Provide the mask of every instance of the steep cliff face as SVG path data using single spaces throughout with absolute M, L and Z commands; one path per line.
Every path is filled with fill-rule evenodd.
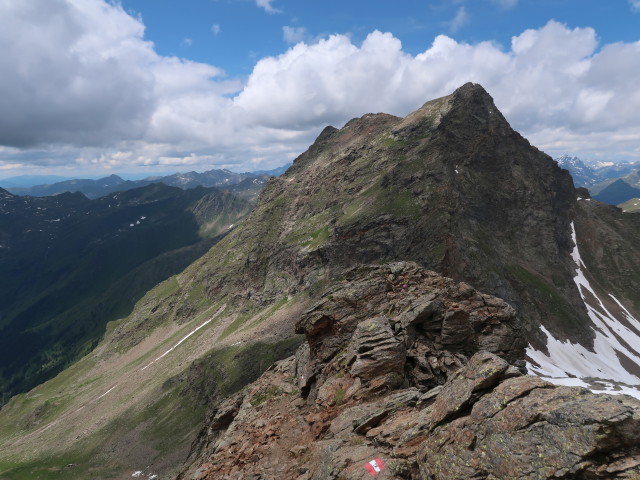
M 550 478 L 639 478 L 640 454 L 636 439 L 640 431 L 640 401 L 627 397 L 598 396 L 578 387 L 556 387 L 536 377 L 522 375 L 518 360 L 525 344 L 513 309 L 503 301 L 408 263 L 356 268 L 301 317 L 296 327 L 308 340 L 295 355 L 276 364 L 257 381 L 214 409 L 191 454 L 192 465 L 178 477 L 185 480 L 268 478 L 340 480 L 368 478 L 367 467 L 375 459 L 380 479 Z

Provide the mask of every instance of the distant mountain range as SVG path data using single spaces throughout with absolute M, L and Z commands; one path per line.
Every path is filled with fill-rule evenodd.
M 575 186 L 580 187 L 591 187 L 600 180 L 600 177 L 596 170 L 583 162 L 580 158 L 567 155 L 564 155 L 555 159 L 559 166 L 569 171 L 574 181 Z
M 620 205 L 634 198 L 640 197 L 640 162 L 590 166 L 577 157 L 572 157 L 565 155 L 555 159 L 560 166 L 570 172 L 577 187 L 587 187 L 593 198 L 604 203 L 615 205 Z
M 227 188 L 249 180 L 257 188 L 247 189 L 248 183 L 243 184 L 238 191 L 247 197 L 254 197 L 269 177 L 281 175 L 290 165 L 286 165 L 272 170 L 266 170 L 255 172 L 237 173 L 224 169 L 215 169 L 199 173 L 194 171 L 163 176 L 149 177 L 142 180 L 126 180 L 116 174 L 97 179 L 67 179 L 55 176 L 28 176 L 14 177 L 0 181 L 0 186 L 13 194 L 23 196 L 27 195 L 37 197 L 55 195 L 66 192 L 80 192 L 89 198 L 94 199 L 119 191 L 123 191 L 141 187 L 155 183 L 159 183 L 184 189 L 192 188 L 198 186 Z M 33 181 L 41 178 L 43 182 L 34 186 Z
M 19 175 L 21 176 L 16 176 L 0 179 L 0 188 L 8 189 L 9 188 L 16 188 L 29 187 L 42 184 L 49 184 L 69 180 L 72 178 L 55 175 Z

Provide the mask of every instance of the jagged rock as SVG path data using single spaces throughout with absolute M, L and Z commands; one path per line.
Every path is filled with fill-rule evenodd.
M 311 480 L 354 480 L 368 477 L 363 465 L 380 456 L 387 467 L 375 478 L 411 480 L 565 478 L 588 480 L 602 478 L 637 479 L 640 472 L 640 402 L 630 398 L 595 395 L 583 388 L 554 386 L 537 377 L 523 375 L 508 359 L 515 357 L 515 350 L 497 350 L 503 357 L 487 351 L 477 351 L 469 357 L 465 355 L 498 330 L 501 340 L 488 345 L 519 345 L 517 323 L 513 310 L 502 302 L 409 263 L 359 268 L 300 319 L 299 326 L 314 326 L 316 318 L 327 318 L 331 329 L 310 329 L 306 332 L 315 346 L 302 346 L 294 356 L 280 362 L 213 414 L 205 453 L 181 478 L 202 480 L 247 478 Z M 468 324 L 479 322 L 485 327 L 451 351 L 441 342 L 443 325 L 448 312 L 462 312 Z M 444 384 L 429 388 L 414 374 L 419 356 Z M 506 328 L 500 329 L 494 319 L 504 319 Z M 324 356 L 333 349 L 340 349 L 331 357 Z M 389 376 L 397 376 L 401 381 L 389 382 Z M 300 375 L 309 375 L 309 381 L 301 382 Z
M 480 352 L 472 357 L 468 365 L 458 371 L 437 396 L 428 419 L 431 426 L 435 426 L 455 414 L 468 405 L 474 392 L 490 387 L 497 383 L 500 378 L 510 365 L 504 360 L 487 352 Z
M 296 377 L 299 388 L 303 391 L 307 392 L 314 378 L 314 373 L 310 366 L 309 358 L 310 356 L 310 349 L 308 343 L 304 343 L 296 352 Z
M 420 397 L 419 393 L 416 389 L 402 390 L 399 393 L 391 395 L 383 401 L 371 405 L 371 410 L 364 415 L 352 422 L 353 431 L 358 434 L 362 434 L 367 432 L 372 428 L 377 426 L 393 412 L 406 407 L 415 405 Z
M 350 348 L 354 360 L 350 370 L 351 375 L 367 380 L 394 372 L 400 374 L 403 370 L 406 358 L 406 349 L 403 343 L 395 337 L 387 319 L 380 317 L 360 322 L 357 326 L 351 341 Z
M 433 405 L 428 419 L 433 430 L 426 436 L 418 457 L 422 477 L 437 480 L 466 478 L 525 479 L 577 478 L 640 478 L 640 447 L 637 442 L 640 431 L 640 402 L 629 397 L 613 397 L 605 395 L 595 395 L 583 388 L 553 386 L 536 377 L 526 376 L 506 379 L 493 388 L 505 370 L 505 362 L 490 354 L 480 353 L 473 357 L 467 366 L 445 386 Z M 483 394 L 474 400 L 472 392 L 488 388 Z M 454 402 L 457 408 L 445 406 Z
M 265 478 L 280 476 L 279 468 L 286 472 L 286 478 L 351 479 L 361 478 L 366 461 L 384 454 L 392 467 L 380 474 L 379 478 L 412 478 L 417 470 L 415 456 L 431 419 L 420 411 L 436 412 L 445 400 L 462 390 L 438 386 L 452 376 L 468 378 L 470 395 L 490 385 L 484 378 L 456 372 L 468 362 L 468 356 L 486 343 L 496 346 L 495 350 L 511 360 L 522 355 L 524 343 L 521 339 L 518 320 L 512 308 L 500 301 L 408 262 L 398 262 L 385 265 L 360 267 L 352 271 L 299 319 L 297 329 L 306 335 L 308 342 L 299 348 L 294 356 L 280 362 L 228 404 L 221 405 L 211 419 L 204 450 L 208 452 L 205 471 L 196 461 L 192 471 L 209 479 L 231 479 L 235 468 L 247 475 L 259 472 Z M 463 344 L 454 353 L 443 344 L 446 319 L 453 318 L 469 327 Z M 492 378 L 493 370 L 503 374 L 509 370 L 509 362 L 483 353 L 471 363 L 485 366 L 480 372 Z M 401 438 L 410 429 L 419 432 L 409 442 L 402 442 Z M 306 471 L 299 473 L 293 459 L 304 459 Z M 496 333 L 510 341 L 485 341 Z M 253 460 L 260 456 L 261 471 Z
M 406 381 L 426 391 L 443 382 L 464 364 L 469 356 L 481 349 L 497 353 L 512 361 L 522 357 L 525 343 L 515 311 L 502 300 L 480 293 L 468 285 L 460 284 L 424 269 L 411 262 L 398 262 L 379 266 L 366 266 L 353 269 L 347 275 L 348 280 L 339 283 L 333 288 L 297 322 L 296 331 L 305 334 L 309 345 L 298 352 L 298 371 L 305 371 L 306 378 L 303 391 L 311 390 L 311 378 L 316 392 L 326 380 L 325 372 L 330 364 L 338 368 L 349 367 L 349 373 L 374 389 L 397 388 L 403 384 L 405 368 L 411 371 Z

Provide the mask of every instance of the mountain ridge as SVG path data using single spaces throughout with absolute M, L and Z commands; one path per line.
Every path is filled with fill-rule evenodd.
M 55 195 L 66 192 L 80 192 L 93 199 L 120 191 L 146 186 L 153 183 L 162 183 L 169 186 L 174 186 L 184 189 L 193 188 L 197 186 L 212 187 L 232 187 L 248 180 L 255 180 L 261 187 L 269 176 L 283 173 L 283 166 L 275 169 L 256 172 L 235 173 L 225 169 L 214 169 L 199 173 L 194 171 L 161 176 L 154 176 L 139 180 L 125 180 L 120 176 L 113 174 L 96 179 L 66 179 L 56 182 L 28 186 L 12 185 L 7 185 L 7 190 L 14 194 L 24 196 L 46 196 Z M 256 191 L 247 194 L 251 197 L 256 196 Z
M 199 423 L 187 414 L 194 389 L 178 386 L 192 360 L 203 362 L 186 381 L 201 385 L 196 372 L 217 370 L 221 378 L 228 376 L 237 355 L 252 349 L 252 338 L 275 343 L 295 338 L 292 325 L 319 302 L 333 303 L 336 283 L 347 279 L 354 268 L 369 263 L 371 270 L 400 260 L 447 274 L 457 281 L 491 295 L 503 297 L 522 323 L 523 341 L 541 354 L 552 354 L 544 327 L 558 342 L 574 341 L 593 351 L 597 339 L 584 291 L 575 281 L 577 266 L 573 254 L 578 242 L 587 273 L 599 298 L 611 293 L 621 305 L 613 312 L 637 314 L 640 280 L 634 270 L 639 260 L 632 247 L 640 226 L 615 209 L 594 201 L 578 200 L 570 175 L 511 128 L 483 87 L 468 83 L 449 96 L 431 101 L 404 119 L 384 114 L 369 114 L 349 122 L 340 130 L 328 126 L 282 177 L 270 179 L 253 211 L 225 238 L 180 274 L 160 285 L 139 302 L 131 315 L 111 325 L 101 346 L 74 366 L 73 372 L 12 401 L 0 414 L 0 424 L 11 438 L 0 439 L 4 452 L 0 464 L 20 456 L 21 462 L 36 461 L 31 452 L 62 433 L 61 417 L 67 432 L 82 432 L 82 439 L 73 445 L 85 468 L 97 468 L 97 463 L 122 472 L 144 463 L 167 473 L 176 469 L 166 462 L 177 452 L 185 452 Z M 210 416 L 224 431 L 233 421 L 236 402 L 248 401 L 262 387 L 258 384 L 233 397 L 210 393 Z M 389 339 L 399 322 L 385 311 L 349 295 L 349 288 L 339 297 L 366 317 L 369 311 Z M 309 319 L 308 345 L 334 340 L 331 317 L 339 321 L 339 311 L 332 316 L 319 313 Z M 66 413 L 37 413 L 45 394 L 59 391 L 56 381 L 77 388 L 77 399 L 61 393 L 54 394 L 54 408 Z M 185 420 L 171 447 L 163 446 L 153 435 L 162 433 L 162 419 Z M 448 356 L 452 372 L 443 367 L 440 382 L 452 382 L 472 351 L 463 359 Z M 474 332 L 466 322 L 472 315 L 454 314 L 455 306 L 448 318 L 451 331 Z M 328 424 L 321 416 L 302 420 L 324 432 Z M 337 384 L 322 394 L 346 396 L 347 390 Z M 132 438 L 137 448 L 120 458 L 108 452 L 122 452 Z M 410 293 L 411 283 L 398 281 L 399 296 Z M 14 427 L 34 416 L 40 423 L 19 429 Z M 280 394 L 265 384 L 263 401 Z M 417 365 L 429 361 L 422 351 L 412 356 Z M 383 389 L 395 385 L 391 376 L 377 385 Z M 55 453 L 62 459 L 68 444 L 59 444 Z M 432 340 L 437 343 L 443 338 L 437 323 Z M 628 255 L 624 275 L 614 276 Z M 239 460 L 233 466 L 237 475 L 243 475 Z M 557 390 L 583 395 L 582 390 Z M 86 422 L 94 414 L 100 421 Z

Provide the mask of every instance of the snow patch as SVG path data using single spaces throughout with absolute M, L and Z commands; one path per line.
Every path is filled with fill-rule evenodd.
M 594 337 L 593 352 L 579 344 L 555 339 L 545 327 L 541 325 L 541 330 L 547 338 L 547 345 L 548 354 L 535 350 L 530 344 L 525 353 L 528 359 L 527 368 L 532 372 L 555 384 L 588 386 L 594 393 L 628 394 L 640 399 L 640 378 L 626 369 L 619 359 L 624 358 L 640 367 L 640 347 L 631 347 L 640 345 L 640 336 L 623 324 L 607 309 L 602 300 L 591 286 L 585 275 L 586 268 L 579 252 L 574 225 L 572 221 L 572 236 L 575 246 L 572 252 L 572 258 L 577 267 L 574 281 L 579 291 L 593 325 Z M 626 321 L 640 332 L 640 323 L 613 295 L 609 294 L 623 312 Z

